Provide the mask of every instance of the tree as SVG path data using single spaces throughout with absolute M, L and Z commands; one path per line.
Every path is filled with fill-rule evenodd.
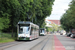
M 75 21 L 75 6 L 74 8 L 75 1 L 73 0 L 72 0 L 70 6 L 69 4 L 70 7 L 62 17 L 60 21 L 61 21 L 61 23 L 62 27 L 66 30 L 69 30 L 75 28 L 75 23 L 74 25 Z
M 44 21 L 47 15 L 48 17 L 51 13 L 52 9 L 52 7 L 54 0 L 0 0 L 0 19 L 2 20 L 3 18 L 4 22 L 0 22 L 4 24 L 5 21 L 7 21 L 7 23 L 5 23 L 8 27 L 5 29 L 2 30 L 8 31 L 9 29 L 9 32 L 13 32 L 11 33 L 16 32 L 16 30 L 15 32 L 16 28 L 18 21 L 30 21 L 40 26 L 41 28 L 43 24 L 44 27 L 45 25 Z M 4 28 L 3 26 L 2 28 Z M 5 20 L 4 21 L 4 19 L 5 19 Z

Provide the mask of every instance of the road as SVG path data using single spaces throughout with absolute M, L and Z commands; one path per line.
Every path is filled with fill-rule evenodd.
M 30 41 L 19 41 L 11 43 L 12 44 L 16 43 L 14 44 L 16 45 L 13 45 L 9 46 L 9 44 L 5 45 L 9 47 L 7 47 L 4 46 L 3 44 L 2 47 L 0 45 L 0 49 L 1 47 L 2 49 L 3 50 L 75 50 L 75 39 L 68 37 L 65 35 L 54 35 L 56 34 L 53 35 L 49 34 L 45 36 L 41 36 L 37 39 Z M 6 48 L 2 48 L 3 47 L 5 47 Z

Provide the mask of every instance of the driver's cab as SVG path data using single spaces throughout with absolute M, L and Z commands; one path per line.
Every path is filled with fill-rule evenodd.
M 19 29 L 19 37 L 27 37 L 25 36 L 29 37 L 30 31 L 30 27 L 28 26 L 21 26 Z
M 21 31 L 18 33 L 23 34 L 23 33 L 28 34 L 30 30 L 31 29 L 27 26 L 21 26 L 19 31 Z

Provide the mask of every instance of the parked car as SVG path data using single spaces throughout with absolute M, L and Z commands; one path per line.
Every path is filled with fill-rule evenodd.
M 71 34 L 70 38 L 71 36 L 71 38 L 75 38 L 75 34 Z
M 60 35 L 63 35 L 63 33 L 60 33 Z
M 60 33 L 60 35 L 66 35 L 66 31 L 65 30 L 61 30 Z
M 71 33 L 67 33 L 67 36 L 70 37 L 71 35 Z

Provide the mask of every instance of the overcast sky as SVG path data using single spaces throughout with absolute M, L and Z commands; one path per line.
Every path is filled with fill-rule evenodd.
M 66 10 L 70 7 L 68 6 L 69 4 L 72 0 L 55 0 L 52 11 L 51 15 L 46 18 L 47 19 L 49 19 L 60 20 L 61 16 L 65 13 L 65 9 Z

